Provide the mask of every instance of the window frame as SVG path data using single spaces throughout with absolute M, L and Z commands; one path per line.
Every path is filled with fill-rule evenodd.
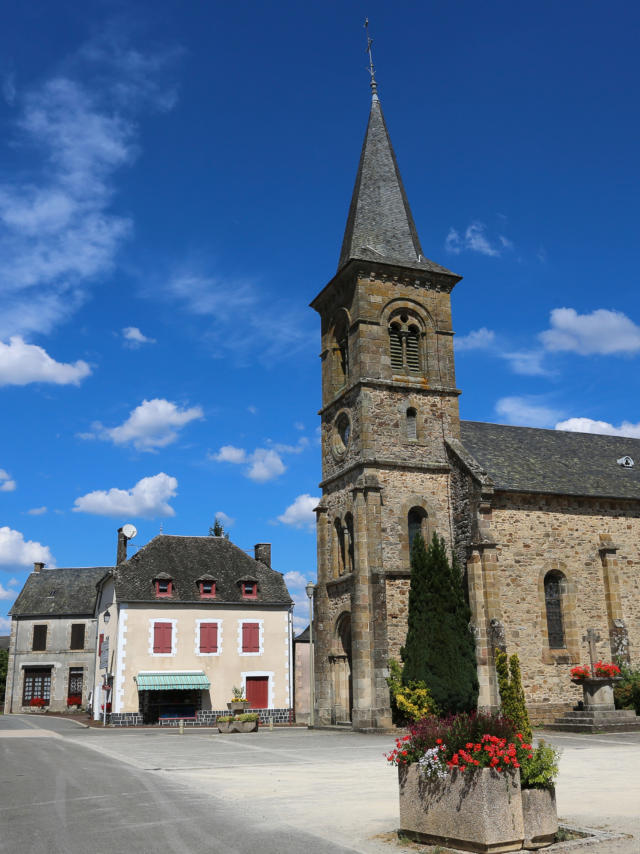
M 33 624 L 31 651 L 36 652 L 42 652 L 47 650 L 48 632 L 48 624 L 39 624 Z M 38 634 L 43 635 L 42 646 L 36 644 L 36 635 L 38 629 Z
M 199 655 L 220 655 L 220 621 L 216 620 L 198 620 L 197 629 L 198 638 L 197 653 Z M 203 628 L 215 628 L 215 648 L 203 648 Z
M 28 667 L 23 668 L 23 679 L 22 706 L 29 706 L 31 699 L 36 697 L 40 697 L 46 701 L 45 704 L 50 706 L 53 666 L 45 667 Z M 36 679 L 43 679 L 40 689 L 41 693 L 36 693 Z M 29 686 L 31 692 L 29 697 L 27 697 L 27 690 Z
M 177 636 L 176 620 L 162 619 L 152 619 L 150 622 L 150 643 L 149 650 L 150 654 L 156 657 L 168 657 L 175 656 L 177 644 Z M 170 627 L 170 649 L 167 649 L 167 642 L 158 649 L 160 645 L 157 641 L 157 633 L 156 626 Z
M 84 651 L 86 643 L 86 623 L 72 623 L 71 626 L 70 640 L 70 644 L 69 648 L 73 651 Z M 82 641 L 81 645 L 74 645 L 74 632 L 79 632 L 77 631 L 82 630 Z
M 67 699 L 73 696 L 80 696 L 81 699 L 83 695 L 84 677 L 84 667 L 69 667 L 67 689 Z M 72 690 L 72 680 L 78 680 L 79 678 L 79 689 Z
M 216 581 L 208 579 L 202 579 L 198 581 L 199 591 L 200 597 L 204 599 L 208 598 L 212 599 L 216 597 Z M 204 585 L 211 585 L 211 591 L 207 593 L 204 589 Z
M 552 651 L 567 650 L 566 606 L 567 582 L 566 576 L 559 570 L 553 569 L 546 572 L 543 579 L 544 607 L 546 622 L 548 647 Z M 551 591 L 552 585 L 557 585 L 557 595 L 552 597 L 547 591 Z M 561 637 L 561 644 L 555 641 Z M 554 620 L 558 625 L 554 626 L 552 625 Z
M 155 591 L 156 598 L 170 598 L 173 594 L 174 590 L 174 586 L 173 579 L 154 579 L 154 583 Z M 167 591 L 160 591 L 160 584 L 167 584 Z
M 242 656 L 261 656 L 264 652 L 264 619 L 258 619 L 248 618 L 238 620 L 238 654 Z M 245 631 L 244 626 L 255 625 L 258 631 L 257 638 L 257 649 L 253 649 L 249 650 L 245 648 Z
M 253 581 L 249 579 L 241 581 L 241 591 L 243 599 L 250 599 L 254 600 L 257 599 L 258 587 L 257 581 Z M 250 584 L 252 588 L 251 592 L 247 592 L 246 589 Z

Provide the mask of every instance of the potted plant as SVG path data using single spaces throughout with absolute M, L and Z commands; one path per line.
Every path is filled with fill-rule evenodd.
M 233 721 L 234 717 L 233 715 L 224 715 L 218 717 L 216 721 L 216 725 L 220 733 L 228 733 L 232 732 L 231 726 Z
M 244 712 L 249 705 L 249 703 L 244 694 L 243 690 L 234 686 L 232 689 L 232 699 L 227 704 L 228 709 L 236 714 Z
M 216 721 L 216 725 L 221 733 L 233 733 L 252 732 L 258 730 L 259 721 L 259 717 L 258 713 L 245 713 L 243 714 L 219 716 Z
M 571 681 L 582 686 L 583 692 L 583 700 L 585 708 L 591 711 L 607 711 L 615 709 L 614 696 L 614 685 L 622 679 L 620 669 L 617 664 L 598 661 L 593 666 L 593 673 L 588 666 L 578 666 L 571 669 Z
M 387 760 L 398 767 L 400 798 L 400 830 L 415 841 L 451 846 L 478 852 L 503 852 L 521 849 L 525 838 L 519 770 L 523 761 L 531 755 L 532 748 L 520 734 L 515 734 L 511 722 L 498 715 L 464 713 L 443 719 L 427 718 L 409 727 L 409 734 L 396 740 L 396 747 L 387 756 Z
M 29 702 L 30 711 L 36 713 L 42 713 L 46 711 L 47 701 L 40 697 L 33 697 Z

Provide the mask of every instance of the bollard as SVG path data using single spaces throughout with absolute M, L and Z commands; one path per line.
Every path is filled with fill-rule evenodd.
M 269 719 L 269 729 L 272 730 L 273 730 L 274 727 L 273 716 L 270 716 Z
M 180 719 L 179 722 L 179 732 L 180 734 L 184 734 L 184 723 L 183 719 Z

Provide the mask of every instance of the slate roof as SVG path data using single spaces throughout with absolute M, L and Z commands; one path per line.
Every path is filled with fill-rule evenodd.
M 424 257 L 378 97 L 374 95 L 350 207 L 338 267 L 338 271 L 352 259 L 376 261 L 451 275 L 455 275 L 445 268 Z
M 303 631 L 294 638 L 294 642 L 299 643 L 297 642 L 306 643 L 310 643 L 310 628 L 308 625 Z
M 496 489 L 505 491 L 528 492 L 615 498 L 640 499 L 640 440 L 624 437 L 461 421 L 461 442 L 492 479 Z M 625 468 L 616 462 L 624 456 L 630 456 L 635 464 L 633 468 Z
M 23 588 L 9 612 L 13 616 L 50 616 L 93 615 L 96 599 L 96 585 L 113 567 L 92 567 L 90 568 L 74 568 L 44 569 L 37 573 L 33 571 L 27 579 Z
M 288 605 L 292 603 L 282 574 L 253 559 L 237 546 L 223 537 L 204 536 L 200 537 L 159 535 L 142 548 L 127 561 L 112 569 L 117 601 L 122 602 L 147 601 L 162 602 L 185 601 L 202 603 L 197 582 L 208 577 L 216 580 L 216 597 L 205 601 L 212 603 L 274 604 Z M 164 575 L 173 578 L 174 590 L 171 598 L 156 600 L 153 580 Z M 243 599 L 239 581 L 251 579 L 258 581 L 257 599 Z

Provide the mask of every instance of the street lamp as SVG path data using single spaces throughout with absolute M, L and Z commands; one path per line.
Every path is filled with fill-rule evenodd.
M 105 625 L 109 623 L 111 615 L 110 614 L 109 610 L 106 610 L 103 616 L 103 621 Z
M 310 711 L 309 726 L 313 729 L 315 721 L 314 711 L 315 701 L 315 687 L 314 664 L 313 622 L 313 599 L 315 586 L 311 581 L 306 585 L 305 590 L 309 600 L 309 638 L 310 652 L 309 667 L 310 689 Z

